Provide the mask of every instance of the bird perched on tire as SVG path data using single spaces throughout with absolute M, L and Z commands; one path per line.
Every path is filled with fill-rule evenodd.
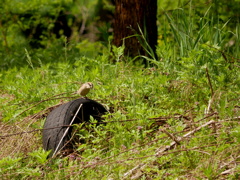
M 86 98 L 86 95 L 89 93 L 90 89 L 94 88 L 93 87 L 93 84 L 91 82 L 87 82 L 83 84 L 82 85 L 78 91 L 77 90 L 77 95 L 78 93 L 81 97 L 82 96 Z

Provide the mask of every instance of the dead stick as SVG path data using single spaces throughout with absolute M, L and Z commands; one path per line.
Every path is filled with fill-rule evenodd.
M 132 169 L 124 174 L 124 177 L 126 177 L 132 174 L 136 169 L 141 168 L 145 166 L 145 163 L 142 163 L 136 166 Z
M 168 132 L 168 131 L 164 129 L 160 129 L 160 131 L 164 132 L 166 134 L 175 142 L 176 142 L 176 144 L 180 145 L 180 143 L 177 137 L 176 137 L 172 134 Z
M 7 137 L 16 136 L 16 135 L 20 135 L 28 133 L 32 133 L 33 132 L 46 130 L 59 128 L 66 127 L 72 127 L 69 125 L 61 125 L 63 126 L 59 126 L 47 128 L 36 129 L 28 131 L 21 132 L 10 134 L 4 135 L 0 135 L 0 138 L 3 139 Z
M 216 121 L 212 120 L 208 122 L 189 132 L 185 134 L 182 138 L 179 138 L 178 142 L 179 140 L 179 142 L 183 140 L 185 138 L 193 134 L 198 131 L 202 128 L 207 126 L 215 122 Z M 174 140 L 170 145 L 164 148 L 159 149 L 155 155 L 158 156 L 163 152 L 169 149 L 170 149 L 177 144 Z
M 208 122 L 189 132 L 185 134 L 182 138 L 179 138 L 178 142 L 179 140 L 179 142 L 183 140 L 185 138 L 193 134 L 198 131 L 202 128 L 207 126 L 215 122 L 216 121 L 212 120 Z M 177 143 L 174 141 L 169 144 L 171 145 L 169 145 L 164 148 L 158 149 L 158 150 L 155 154 L 156 157 L 158 157 L 165 151 L 170 149 L 176 145 Z M 125 178 L 133 173 L 133 171 L 137 169 L 143 168 L 148 164 L 144 163 L 146 164 L 141 164 L 136 166 L 130 170 L 128 172 L 124 173 L 124 178 Z
M 65 131 L 58 144 L 52 156 L 53 158 L 55 155 L 59 150 L 58 148 L 59 148 L 61 143 L 62 143 L 64 137 L 65 137 L 69 130 L 71 125 L 72 125 L 75 119 L 78 114 L 78 113 L 82 106 L 82 104 L 80 104 L 80 105 L 76 112 L 69 125 L 69 126 Z
M 57 96 L 64 95 L 62 94 L 67 94 L 67 92 L 63 93 L 61 93 L 50 97 L 46 99 L 40 101 L 31 106 L 20 113 L 15 116 L 15 117 L 19 116 L 30 109 L 44 102 L 51 100 L 59 99 L 64 98 L 70 98 L 68 97 L 58 97 Z M 57 97 L 56 99 L 53 97 Z
M 207 66 L 206 68 L 206 73 L 208 80 L 211 91 L 211 94 L 213 98 L 214 93 L 211 81 L 210 77 Z
M 203 120 L 215 115 L 219 113 L 216 112 L 214 112 L 212 113 L 207 115 L 201 119 L 195 122 L 196 123 L 198 123 Z

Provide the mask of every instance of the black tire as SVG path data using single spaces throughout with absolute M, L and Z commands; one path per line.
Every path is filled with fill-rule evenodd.
M 51 150 L 52 150 L 50 154 L 49 155 L 50 158 L 56 150 L 56 152 L 64 148 L 69 140 L 71 135 L 72 128 L 71 126 L 63 138 L 63 136 L 66 130 L 70 124 L 72 120 L 80 105 L 82 104 L 82 106 L 75 119 L 73 123 L 73 124 L 85 122 L 89 121 L 91 116 L 98 121 L 102 120 L 101 119 L 101 115 L 102 115 L 107 112 L 103 105 L 93 100 L 80 98 L 69 102 L 58 107 L 51 111 L 47 117 L 43 128 L 44 128 L 42 135 L 43 137 L 43 146 L 46 151 Z

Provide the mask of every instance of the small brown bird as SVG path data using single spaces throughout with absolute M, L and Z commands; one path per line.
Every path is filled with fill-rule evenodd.
M 82 85 L 80 88 L 77 92 L 77 94 L 81 95 L 82 96 L 87 97 L 85 96 L 89 93 L 90 89 L 94 88 L 93 87 L 93 84 L 91 82 L 87 82 L 83 84 Z

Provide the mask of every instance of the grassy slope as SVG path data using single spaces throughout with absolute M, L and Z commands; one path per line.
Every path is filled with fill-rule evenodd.
M 13 133 L 33 130 L 42 127 L 44 120 L 41 116 L 30 116 L 53 105 L 64 102 L 76 97 L 70 97 L 71 92 L 75 91 L 79 86 L 76 82 L 92 81 L 95 85 L 95 89 L 91 93 L 89 97 L 115 109 L 112 115 L 107 117 L 105 121 L 113 121 L 104 126 L 89 125 L 93 131 L 81 130 L 77 133 L 83 134 L 87 143 L 78 146 L 78 152 L 82 153 L 60 159 L 46 160 L 46 154 L 41 147 L 41 135 L 39 131 L 24 134 L 11 136 L 1 139 L 1 170 L 3 178 L 24 178 L 43 177 L 49 179 L 53 177 L 58 178 L 69 177 L 85 179 L 113 178 L 114 179 L 123 178 L 125 172 L 130 172 L 128 177 L 147 177 L 151 178 L 162 177 L 168 178 L 181 177 L 189 177 L 214 179 L 222 177 L 237 177 L 239 168 L 237 161 L 239 161 L 239 130 L 238 119 L 234 118 L 239 116 L 237 90 L 232 82 L 233 89 L 221 87 L 214 89 L 215 95 L 211 98 L 210 87 L 206 84 L 202 87 L 171 72 L 164 72 L 161 67 L 144 69 L 140 67 L 132 66 L 124 63 L 108 64 L 104 56 L 99 56 L 97 60 L 84 58 L 79 58 L 74 64 L 62 63 L 51 65 L 47 64 L 31 70 L 28 66 L 18 69 L 9 69 L 2 74 L 1 109 L 2 118 L 1 123 L 2 135 L 7 135 Z M 157 155 L 158 151 L 176 141 L 167 134 L 179 138 L 210 121 L 214 121 L 209 126 L 203 127 L 190 136 L 180 140 L 180 145 L 174 145 L 170 148 Z M 36 103 L 45 99 L 50 99 L 42 103 L 17 116 L 22 112 Z M 150 118 L 159 118 L 166 123 L 155 123 Z M 54 96 L 63 93 L 69 93 L 58 96 L 62 98 L 55 100 L 49 100 Z M 210 111 L 206 114 L 210 99 L 212 99 Z M 134 121 L 116 122 L 129 119 L 135 119 Z M 225 175 L 220 174 L 230 169 L 230 172 Z M 130 171 L 133 167 L 138 167 L 134 172 Z

